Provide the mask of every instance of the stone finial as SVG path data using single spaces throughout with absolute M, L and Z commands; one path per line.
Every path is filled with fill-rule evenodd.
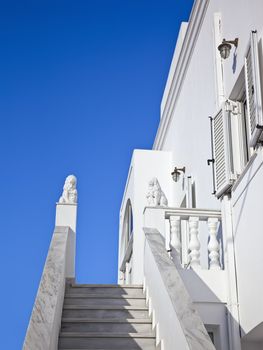
M 149 182 L 148 191 L 146 196 L 147 200 L 149 206 L 166 206 L 168 205 L 168 201 L 163 191 L 162 190 L 160 185 L 158 179 L 154 177 Z
M 68 203 L 72 204 L 77 203 L 77 188 L 76 190 L 77 179 L 74 175 L 70 175 L 66 178 L 65 182 L 62 195 L 59 200 L 59 203 Z

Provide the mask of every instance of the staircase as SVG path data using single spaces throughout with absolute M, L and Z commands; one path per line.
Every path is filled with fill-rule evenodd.
M 140 349 L 147 350 L 155 350 L 156 346 L 155 333 L 152 329 L 152 324 L 143 291 L 142 286 L 136 285 L 105 285 L 67 284 L 66 287 L 59 342 L 58 349 L 62 350 L 67 349 L 76 350 L 81 349 L 104 350 L 109 349 L 120 350 L 136 350 Z

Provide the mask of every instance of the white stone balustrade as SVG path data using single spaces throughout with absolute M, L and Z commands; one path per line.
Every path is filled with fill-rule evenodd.
M 182 249 L 188 249 L 188 266 L 194 269 L 197 269 L 201 267 L 200 258 L 202 250 L 206 252 L 209 259 L 208 268 L 212 270 L 219 270 L 222 268 L 220 262 L 220 246 L 217 237 L 221 219 L 221 215 L 220 211 L 213 210 L 180 208 L 170 208 L 165 211 L 165 219 L 169 220 L 170 231 L 166 235 L 166 247 L 170 247 L 170 250 L 176 251 L 181 257 L 183 254 Z M 208 244 L 204 248 L 201 244 L 200 234 L 202 233 L 199 228 L 199 222 L 206 222 L 208 233 Z M 187 232 L 184 232 L 185 236 L 187 239 L 187 244 L 182 247 L 181 234 L 182 221 L 187 221 Z
M 176 250 L 179 255 L 181 250 L 180 231 L 180 216 L 170 216 L 170 248 Z

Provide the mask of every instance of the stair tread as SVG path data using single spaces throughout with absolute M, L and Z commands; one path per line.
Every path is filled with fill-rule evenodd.
M 147 323 L 151 324 L 152 322 L 153 321 L 149 318 L 141 319 L 133 318 L 135 319 L 129 318 L 130 319 L 125 319 L 117 318 L 119 319 L 109 318 L 110 319 L 102 318 L 62 318 L 62 324 L 63 322 L 68 323 L 77 323 L 81 322 L 86 323 L 138 323 L 142 324 Z
M 63 316 L 61 320 L 61 329 L 59 337 L 59 350 L 110 350 L 117 349 L 136 350 L 141 349 L 156 350 L 155 344 L 156 332 L 152 328 L 152 321 L 149 315 L 149 309 L 145 302 L 146 298 L 143 292 L 143 286 L 139 285 L 79 284 L 74 283 L 72 284 L 67 284 L 65 295 L 63 310 Z
M 112 305 L 113 306 L 109 305 L 64 305 L 63 309 L 76 309 L 81 310 L 81 309 L 85 310 L 89 309 L 94 310 L 140 310 L 147 311 L 148 309 L 148 307 L 140 306 L 130 306 L 124 305 L 126 306 Z
M 143 295 L 134 296 L 132 295 L 119 295 L 101 294 L 72 294 L 66 293 L 65 296 L 65 298 L 84 298 L 82 299 L 88 298 L 107 299 L 122 299 L 126 300 L 127 299 L 145 299 L 147 298 Z
M 127 285 L 109 284 L 74 284 L 70 283 L 69 286 L 73 288 L 85 288 L 89 287 L 100 288 L 118 288 L 122 289 L 126 288 L 137 289 L 141 289 L 144 287 L 141 285 Z
M 123 333 L 103 332 L 60 332 L 60 337 L 73 338 L 123 338 L 155 338 L 155 332 L 141 333 Z

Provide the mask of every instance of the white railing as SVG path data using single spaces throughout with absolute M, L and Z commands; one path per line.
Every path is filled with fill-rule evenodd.
M 165 219 L 169 219 L 169 230 L 166 234 L 166 247 L 171 256 L 175 253 L 180 256 L 181 262 L 184 267 L 189 267 L 196 269 L 201 267 L 201 252 L 207 256 L 209 270 L 210 269 L 218 270 L 222 269 L 221 254 L 221 247 L 217 237 L 221 227 L 221 212 L 216 210 L 179 208 L 170 208 L 165 211 Z M 200 231 L 200 222 L 204 222 L 206 227 L 206 232 L 204 232 L 204 226 Z M 204 244 L 204 239 L 199 239 L 202 234 L 206 235 L 207 239 Z
M 72 231 L 70 227 L 56 226 L 53 235 L 45 264 L 36 297 L 24 342 L 23 350 L 56 350 L 58 347 L 58 341 L 64 297 L 65 286 L 67 278 L 73 278 L 71 273 L 72 269 L 72 262 L 70 257 L 73 246 L 72 242 L 75 241 L 75 232 Z

